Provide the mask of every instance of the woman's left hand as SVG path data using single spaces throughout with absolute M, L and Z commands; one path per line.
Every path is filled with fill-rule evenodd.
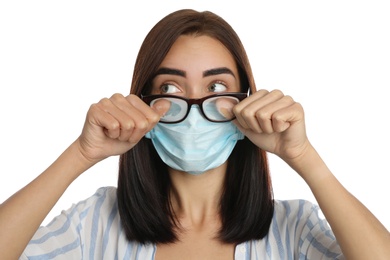
M 301 156 L 310 145 L 306 135 L 303 109 L 301 105 L 293 100 L 290 96 L 285 95 L 279 90 L 274 90 L 270 92 L 266 90 L 259 90 L 239 103 L 234 107 L 234 111 L 236 118 L 235 123 L 245 136 L 247 136 L 255 145 L 264 150 L 275 154 L 287 162 L 290 163 Z

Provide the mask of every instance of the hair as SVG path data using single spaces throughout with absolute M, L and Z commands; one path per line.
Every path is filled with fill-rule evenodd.
M 120 156 L 117 194 L 119 211 L 122 225 L 128 240 L 143 243 L 171 243 L 177 241 L 177 235 L 175 231 L 178 224 L 171 206 L 169 194 L 171 183 L 167 166 L 162 162 L 150 140 L 143 137 L 136 146 L 124 154 Z M 238 141 L 228 160 L 228 165 L 222 195 L 220 201 L 221 228 L 218 234 L 218 238 L 225 243 L 240 243 L 254 239 L 260 239 L 267 235 L 272 218 L 274 209 L 272 188 L 266 153 L 257 147 L 245 137 L 243 140 Z M 200 12 L 188 9 L 183 9 L 169 14 L 157 23 L 147 35 L 140 49 L 135 63 L 131 88 L 131 93 L 140 96 L 151 92 L 151 83 L 155 73 L 176 39 L 182 35 L 204 35 L 217 39 L 231 52 L 237 64 L 242 92 L 246 92 L 250 88 L 253 93 L 256 89 L 250 65 L 244 48 L 238 36 L 230 25 L 218 15 L 208 11 Z

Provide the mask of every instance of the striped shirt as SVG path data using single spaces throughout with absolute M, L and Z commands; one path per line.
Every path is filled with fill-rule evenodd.
M 116 187 L 104 187 L 97 190 L 95 194 L 89 198 L 76 204 L 56 217 L 46 227 L 40 227 L 26 248 L 20 259 L 89 259 L 93 260 L 98 259 L 154 259 L 156 248 L 156 244 L 143 244 L 127 241 L 124 231 L 121 226 L 117 204 Z M 321 212 L 318 206 L 304 200 L 275 200 L 274 214 L 268 235 L 263 239 L 244 242 L 235 247 L 235 259 L 239 260 L 260 259 L 344 259 L 338 244 L 332 232 L 325 219 L 321 217 Z

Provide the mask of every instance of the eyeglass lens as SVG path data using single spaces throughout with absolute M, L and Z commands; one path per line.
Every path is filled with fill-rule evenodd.
M 232 120 L 234 117 L 233 110 L 232 112 L 234 106 L 239 103 L 239 99 L 235 97 L 231 96 L 219 96 L 217 97 L 212 97 L 205 99 L 201 105 L 202 110 L 207 119 L 217 122 L 223 122 Z M 187 114 L 189 107 L 188 103 L 184 100 L 179 98 L 169 97 L 163 97 L 153 100 L 150 104 L 151 107 L 155 107 L 164 108 L 164 110 L 169 109 L 160 119 L 161 122 L 174 122 L 182 120 Z

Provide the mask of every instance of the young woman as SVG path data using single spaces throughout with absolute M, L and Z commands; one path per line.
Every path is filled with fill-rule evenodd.
M 356 199 L 342 186 L 329 170 L 306 136 L 303 107 L 280 91 L 257 90 L 246 53 L 235 31 L 221 18 L 210 12 L 198 12 L 191 10 L 180 10 L 166 16 L 152 28 L 142 44 L 135 66 L 130 96 L 115 94 L 94 104 L 90 108 L 81 134 L 58 159 L 33 181 L 2 204 L 0 210 L 0 253 L 2 259 L 159 259 L 386 259 L 390 254 L 390 235 L 384 226 Z M 118 187 L 102 187 L 91 197 L 79 202 L 56 218 L 47 227 L 39 227 L 44 218 L 69 185 L 88 168 L 112 155 L 121 155 Z M 273 199 L 266 152 L 275 153 L 292 167 L 307 183 L 318 201 L 319 207 L 303 200 L 281 201 Z M 327 219 L 321 218 L 320 209 Z

